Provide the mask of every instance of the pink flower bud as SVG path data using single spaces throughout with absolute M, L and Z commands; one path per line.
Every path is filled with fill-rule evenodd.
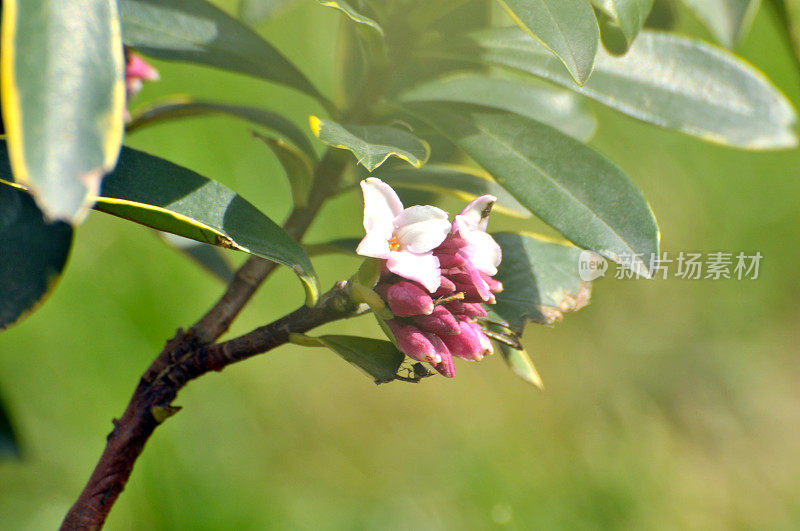
M 413 317 L 414 322 L 418 327 L 424 331 L 436 334 L 457 334 L 461 332 L 456 318 L 443 306 L 436 306 L 430 315 L 421 315 Z
M 413 326 L 409 325 L 404 325 L 396 319 L 385 321 L 395 337 L 396 342 L 399 349 L 410 357 L 418 361 L 427 362 L 434 364 L 439 364 L 442 360 L 441 355 L 437 353 L 436 349 L 430 340 L 420 330 Z
M 441 268 L 455 268 L 463 266 L 467 264 L 468 260 L 460 253 L 437 253 Z
M 469 317 L 485 317 L 489 314 L 482 305 L 478 303 L 466 303 L 459 301 L 455 301 L 446 304 L 445 306 L 449 309 L 452 314 L 461 315 L 465 315 Z
M 407 281 L 401 281 L 388 287 L 384 297 L 390 309 L 395 316 L 400 317 L 408 317 L 416 315 L 428 315 L 432 313 L 434 308 L 433 300 L 428 292 L 414 283 Z
M 481 278 L 485 281 L 489 288 L 493 293 L 498 293 L 502 292 L 504 288 L 502 283 L 500 281 L 496 280 L 485 273 L 481 273 Z
M 446 377 L 451 378 L 455 376 L 455 370 L 452 357 L 446 345 L 441 338 L 434 334 L 425 334 L 432 344 L 441 358 L 441 362 L 434 364 L 434 368 L 441 374 Z
M 473 327 L 474 323 L 464 319 L 460 319 L 459 322 L 461 333 L 457 335 L 446 335 L 441 337 L 447 346 L 451 354 L 466 360 L 471 360 L 478 361 L 482 359 L 485 350 L 485 346 Z
M 440 297 L 452 294 L 456 291 L 456 287 L 454 283 L 449 279 L 443 276 L 442 275 L 441 280 L 440 288 L 432 295 L 435 297 Z
M 440 245 L 435 251 L 453 251 L 461 249 L 467 246 L 468 242 L 464 239 L 459 237 L 454 236 L 451 232 Z

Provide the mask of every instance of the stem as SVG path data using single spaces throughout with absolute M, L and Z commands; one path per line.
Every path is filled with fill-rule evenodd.
M 168 366 L 149 383 L 143 379 L 137 387 L 122 417 L 114 422 L 114 428 L 108 437 L 106 447 L 85 488 L 66 516 L 61 526 L 61 530 L 86 529 L 100 529 L 114 503 L 128 481 L 134 464 L 156 427 L 179 409 L 171 405 L 180 390 L 190 381 L 211 371 L 220 371 L 229 365 L 273 349 L 288 342 L 291 333 L 302 333 L 326 323 L 355 315 L 359 306 L 349 298 L 344 283 L 340 282 L 331 290 L 322 296 L 318 305 L 312 308 L 304 306 L 273 322 L 229 341 L 197 347 Z

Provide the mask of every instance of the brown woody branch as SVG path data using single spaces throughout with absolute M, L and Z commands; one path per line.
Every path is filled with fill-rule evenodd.
M 220 371 L 229 365 L 275 348 L 288 342 L 290 333 L 302 333 L 326 323 L 354 315 L 358 307 L 348 296 L 344 283 L 339 283 L 322 297 L 319 304 L 312 308 L 304 306 L 269 324 L 237 338 L 216 344 L 195 346 L 185 349 L 184 343 L 176 350 L 172 339 L 164 350 L 172 352 L 175 356 L 159 370 L 151 366 L 140 381 L 122 417 L 114 422 L 114 428 L 108 437 L 106 447 L 86 486 L 62 523 L 61 529 L 99 529 L 103 524 L 113 504 L 127 483 L 134 464 L 156 427 L 179 409 L 171 405 L 179 391 L 190 381 L 211 371 Z

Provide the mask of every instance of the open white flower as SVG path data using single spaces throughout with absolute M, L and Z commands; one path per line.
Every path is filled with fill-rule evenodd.
M 357 254 L 387 260 L 387 267 L 391 272 L 404 278 L 418 282 L 432 293 L 440 287 L 441 273 L 439 261 L 431 252 L 441 244 L 451 229 L 451 225 L 446 212 L 433 206 L 414 206 L 404 209 L 401 201 L 393 189 L 378 178 L 369 178 L 360 182 L 365 202 L 363 222 L 366 234 L 357 248 Z
M 489 215 L 492 207 L 496 201 L 496 197 L 489 195 L 483 195 L 470 202 L 455 218 L 453 225 L 454 233 L 469 243 L 462 251 L 480 272 L 493 277 L 497 272 L 497 267 L 500 263 L 502 258 L 502 252 L 500 247 L 491 235 L 485 232 L 487 227 Z

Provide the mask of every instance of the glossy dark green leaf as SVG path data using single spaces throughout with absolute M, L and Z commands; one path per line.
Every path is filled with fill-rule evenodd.
M 405 357 L 394 344 L 388 341 L 353 336 L 335 335 L 324 335 L 318 338 L 321 342 L 351 364 L 357 367 L 375 379 L 376 383 L 382 383 L 394 380 L 398 371 Z
M 183 254 L 207 271 L 219 279 L 226 284 L 233 279 L 235 272 L 230 263 L 226 258 L 223 250 L 218 247 L 205 243 L 196 241 L 173 234 L 164 232 L 158 232 L 159 237 L 169 246 Z
M 301 207 L 306 205 L 313 178 L 314 167 L 312 161 L 303 153 L 280 139 L 267 137 L 254 132 L 254 136 L 265 144 L 274 154 L 283 167 L 290 185 L 295 206 Z
M 446 101 L 476 104 L 509 111 L 532 118 L 549 125 L 581 141 L 588 141 L 597 129 L 597 121 L 586 101 L 573 93 L 541 82 L 494 77 L 478 74 L 457 74 L 420 85 L 401 95 L 401 99 L 407 101 Z
M 243 0 L 239 3 L 238 12 L 238 18 L 252 27 L 276 18 L 300 2 L 300 0 Z
M 350 3 L 345 0 L 317 0 L 320 4 L 327 7 L 331 7 L 340 11 L 346 15 L 349 19 L 372 30 L 376 31 L 379 35 L 384 36 L 384 29 L 374 20 L 358 10 Z
M 594 11 L 587 0 L 498 0 L 509 15 L 524 31 L 541 42 L 558 57 L 578 84 L 584 84 L 589 78 L 592 72 L 600 41 L 600 34 Z
M 19 457 L 19 448 L 12 424 L 6 408 L 2 400 L 2 396 L 0 396 L 0 460 Z
M 700 41 L 671 34 L 642 31 L 627 54 L 621 57 L 613 57 L 600 49 L 592 79 L 582 87 L 576 86 L 555 61 L 550 52 L 516 28 L 497 28 L 474 34 L 462 44 L 453 43 L 457 52 L 448 56 L 517 69 L 555 82 L 638 119 L 699 137 L 711 142 L 747 149 L 782 149 L 797 146 L 797 138 L 793 129 L 797 115 L 790 102 L 763 74 L 731 53 Z
M 291 121 L 279 114 L 265 109 L 243 106 L 192 100 L 184 98 L 178 99 L 173 98 L 149 104 L 146 108 L 137 110 L 127 128 L 129 133 L 150 125 L 181 118 L 218 114 L 235 117 L 246 121 L 252 124 L 264 127 L 279 134 L 290 141 L 312 159 L 316 161 L 316 153 L 310 141 L 304 132 Z
M 504 290 L 496 296 L 497 304 L 491 307 L 492 313 L 500 317 L 500 321 L 508 325 L 520 336 L 526 323 L 530 321 L 542 324 L 552 324 L 562 319 L 565 312 L 577 311 L 589 303 L 591 292 L 591 284 L 582 280 L 579 269 L 582 249 L 530 233 L 494 233 L 493 237 L 502 248 L 503 256 L 495 278 L 503 283 Z
M 290 267 L 305 285 L 308 304 L 315 303 L 319 293 L 318 280 L 308 257 L 299 244 L 270 219 L 230 189 L 219 183 L 208 179 L 188 169 L 151 155 L 126 147 L 122 151 L 117 169 L 106 177 L 94 208 L 157 229 L 202 242 L 246 252 Z
M 357 158 L 357 164 L 361 164 L 371 172 L 382 164 L 391 156 L 407 161 L 415 167 L 421 167 L 427 160 L 430 154 L 430 149 L 427 143 L 405 130 L 397 127 L 380 125 L 359 125 L 341 124 L 328 120 L 323 120 L 311 115 L 310 124 L 312 131 L 316 137 L 326 144 L 332 147 L 350 150 Z
M 407 107 L 415 115 L 437 128 L 489 172 L 500 185 L 511 193 L 521 204 L 576 244 L 595 251 L 617 262 L 630 258 L 630 267 L 647 278 L 650 257 L 657 254 L 659 237 L 657 224 L 650 208 L 640 190 L 620 168 L 595 150 L 552 128 L 523 116 L 459 104 L 407 103 Z
M 742 40 L 749 30 L 761 4 L 761 0 L 682 0 L 688 6 L 702 23 L 710 30 L 717 42 L 726 47 L 733 48 Z
M 626 52 L 644 25 L 653 7 L 654 0 L 592 0 L 593 4 L 601 11 L 602 15 L 599 19 L 603 41 L 607 48 L 616 53 L 622 53 Z M 610 46 L 609 38 L 618 43 L 618 46 Z M 615 33 L 619 33 L 619 38 Z
M 518 217 L 530 217 L 531 213 L 503 188 L 494 181 L 490 175 L 480 170 L 460 165 L 440 164 L 436 165 L 427 165 L 419 169 L 396 169 L 385 171 L 379 170 L 375 175 L 395 188 L 411 188 L 452 195 L 468 202 L 481 195 L 490 194 L 498 198 L 493 210 Z
M 40 0 L 6 0 L 3 5 L 2 49 L 2 110 L 15 180 L 30 189 L 38 204 L 48 217 L 76 223 L 81 220 L 90 207 L 88 197 L 95 195 L 105 172 L 113 168 L 121 145 L 125 102 L 124 62 L 116 0 L 82 0 L 55 2 Z
M 0 331 L 18 322 L 36 309 L 53 289 L 61 275 L 71 248 L 72 230 L 70 225 L 61 221 L 48 222 L 29 193 L 8 184 L 0 183 Z M 7 182 L 10 176 L 6 150 L 3 141 L 0 178 Z
M 525 381 L 533 385 L 539 389 L 544 391 L 544 385 L 542 379 L 533 363 L 531 357 L 524 348 L 520 350 L 503 343 L 498 342 L 496 345 L 503 358 L 514 373 Z
M 270 44 L 256 33 L 207 1 L 201 0 L 120 0 L 124 43 L 148 54 L 165 59 L 197 63 L 258 77 L 294 88 L 322 101 L 326 101 L 303 73 Z

